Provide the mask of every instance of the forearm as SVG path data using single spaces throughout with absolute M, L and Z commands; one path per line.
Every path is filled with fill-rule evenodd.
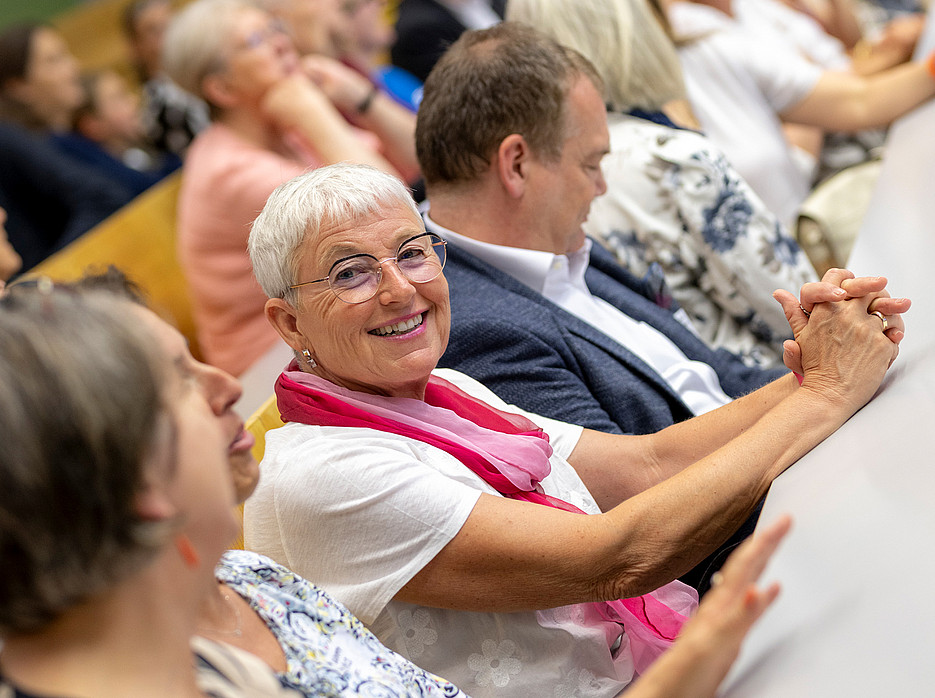
M 324 162 L 328 164 L 344 161 L 370 165 L 396 176 L 396 171 L 387 160 L 359 139 L 342 115 L 319 91 L 310 87 L 292 92 L 289 101 L 281 101 L 273 107 L 272 117 L 283 129 L 296 131 L 305 138 Z
M 606 511 L 679 473 L 692 464 L 711 454 L 748 429 L 799 386 L 791 373 L 716 410 L 673 425 L 657 433 L 636 437 L 585 430 L 577 446 L 568 459 L 592 493 L 602 510 Z
M 415 129 L 416 115 L 399 105 L 383 92 L 377 91 L 364 113 L 356 116 L 357 122 L 364 128 L 376 134 L 382 142 L 385 156 L 408 181 L 412 181 L 418 176 L 420 169 L 415 149 Z
M 808 396 L 804 390 L 789 397 L 737 439 L 664 482 L 628 500 L 606 514 L 587 516 L 483 494 L 458 535 L 400 591 L 396 598 L 411 603 L 476 611 L 513 612 L 634 596 L 651 591 L 677 578 L 711 553 L 743 522 L 766 492 L 772 479 L 838 427 L 846 417 L 846 410 L 829 408 L 829 402 Z
M 601 574 L 605 584 L 611 585 L 600 594 L 608 598 L 641 594 L 659 587 L 689 570 L 725 540 L 751 513 L 755 505 L 766 493 L 773 479 L 833 432 L 848 418 L 853 411 L 800 389 L 777 405 L 761 419 L 729 443 L 660 484 L 629 500 L 604 515 L 622 537 L 616 555 L 608 555 L 608 568 Z
M 826 30 L 830 35 L 840 40 L 846 48 L 850 49 L 861 40 L 862 30 L 853 7 L 848 0 L 830 0 L 828 18 Z
M 885 126 L 935 95 L 935 78 L 930 73 L 924 61 L 905 64 L 869 77 L 862 77 L 848 73 L 825 73 L 807 97 L 782 114 L 782 119 L 840 131 L 854 131 Z

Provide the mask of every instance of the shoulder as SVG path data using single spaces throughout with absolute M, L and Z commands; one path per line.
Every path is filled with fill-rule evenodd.
M 251 654 L 232 646 L 215 642 L 196 636 L 190 641 L 195 660 L 196 680 L 201 691 L 210 698 L 247 698 L 251 696 L 265 696 L 269 698 L 289 698 L 301 696 L 298 692 L 284 686 L 270 668 L 263 661 Z

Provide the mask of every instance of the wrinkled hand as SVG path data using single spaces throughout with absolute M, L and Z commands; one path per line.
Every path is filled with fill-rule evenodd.
M 372 83 L 358 72 L 331 58 L 319 55 L 309 55 L 302 58 L 302 67 L 304 72 L 324 93 L 333 104 L 345 113 L 354 114 L 357 108 L 366 98 L 373 88 Z
M 868 313 L 868 308 L 875 298 L 872 294 L 839 302 L 823 303 L 814 306 L 807 324 L 795 337 L 800 349 L 803 381 L 801 390 L 806 390 L 833 409 L 843 408 L 850 414 L 866 404 L 880 385 L 888 367 L 898 354 L 898 346 L 882 333 L 881 319 Z
M 872 298 L 867 312 L 879 311 L 886 316 L 888 325 L 886 336 L 897 345 L 905 335 L 905 326 L 901 314 L 909 309 L 911 302 L 908 298 L 891 298 L 886 288 L 886 279 L 882 277 L 855 277 L 853 273 L 844 269 L 829 269 L 820 282 L 807 283 L 801 288 L 800 300 L 786 290 L 778 290 L 772 295 L 781 305 L 796 339 L 808 322 L 808 315 L 818 303 L 833 302 L 869 296 Z M 784 344 L 783 361 L 786 367 L 803 376 L 800 346 L 793 340 L 787 340 Z
M 719 581 L 705 596 L 694 617 L 685 625 L 675 646 L 658 661 L 634 687 L 635 693 L 639 693 L 640 683 L 648 683 L 653 680 L 651 673 L 655 671 L 665 671 L 670 679 L 674 673 L 679 679 L 678 686 L 690 686 L 690 690 L 681 693 L 676 690 L 676 695 L 713 695 L 737 656 L 742 642 L 751 627 L 778 596 L 780 588 L 777 582 L 762 588 L 756 585 L 767 563 L 790 528 L 791 518 L 783 515 L 779 520 L 743 543 L 732 553 L 716 577 Z M 695 652 L 682 662 L 679 655 L 682 651 Z M 672 695 L 674 691 L 668 690 L 665 695 Z

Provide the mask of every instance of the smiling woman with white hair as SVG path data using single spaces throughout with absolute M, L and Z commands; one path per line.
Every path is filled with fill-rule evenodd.
M 387 646 L 476 696 L 539 696 L 564 687 L 583 696 L 615 696 L 669 648 L 696 604 L 694 591 L 674 580 L 710 554 L 748 517 L 774 477 L 834 430 L 872 396 L 897 350 L 868 311 L 892 302 L 873 280 L 852 280 L 859 297 L 837 303 L 813 303 L 840 297 L 829 282 L 803 287 L 801 303 L 813 310 L 806 318 L 792 293 L 778 294 L 794 322 L 806 369 L 801 386 L 791 374 L 729 405 L 651 435 L 627 436 L 601 433 L 520 411 L 456 370 L 435 370 L 448 341 L 450 322 L 445 241 L 426 230 L 405 188 L 393 178 L 368 167 L 338 164 L 303 175 L 275 190 L 253 227 L 248 246 L 258 278 L 268 296 L 266 316 L 297 356 L 275 383 L 278 405 L 286 426 L 268 433 L 260 486 L 245 508 L 246 545 L 320 583 L 367 623 Z M 774 591 L 750 591 L 750 601 L 721 616 L 735 621 L 720 639 L 694 637 L 716 653 L 697 684 L 677 684 L 683 695 L 710 695 L 733 659 L 745 630 L 772 599 Z

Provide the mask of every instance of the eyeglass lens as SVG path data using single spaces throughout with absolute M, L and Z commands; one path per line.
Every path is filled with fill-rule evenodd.
M 328 283 L 335 294 L 341 299 L 350 303 L 356 303 L 368 300 L 375 295 L 382 276 L 382 263 L 371 255 L 358 255 L 340 261 L 334 264 L 328 275 Z M 408 240 L 401 245 L 395 258 L 388 258 L 381 262 L 394 261 L 402 274 L 410 281 L 416 283 L 425 283 L 434 279 L 442 272 L 446 256 L 444 243 L 437 235 L 427 233 Z

